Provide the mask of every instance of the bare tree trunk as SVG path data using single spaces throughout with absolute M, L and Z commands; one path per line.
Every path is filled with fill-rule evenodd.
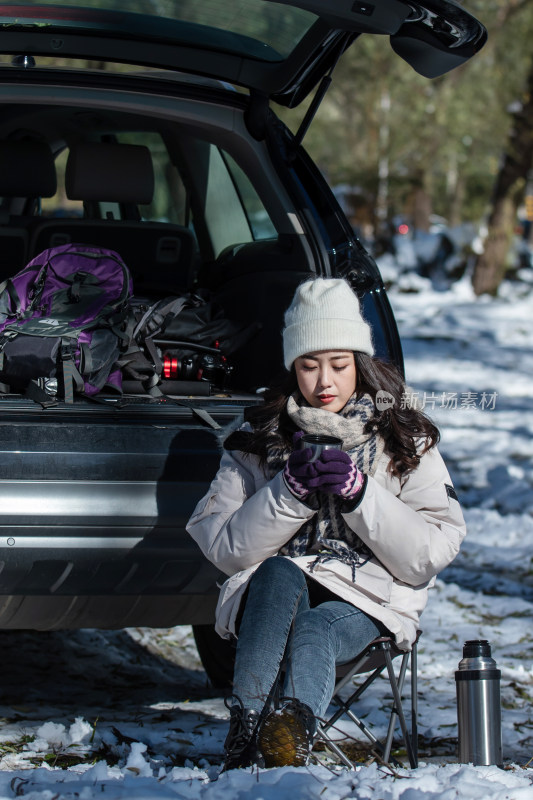
M 446 179 L 446 189 L 448 212 L 444 215 L 448 218 L 450 227 L 453 228 L 461 224 L 463 217 L 462 213 L 465 196 L 466 182 L 459 169 L 457 150 L 453 150 L 450 154 L 449 163 Z
M 488 223 L 488 232 L 483 251 L 478 258 L 475 265 L 472 280 L 474 290 L 477 295 L 484 293 L 495 294 L 505 274 L 507 257 L 515 223 L 517 210 L 524 197 L 527 178 L 533 162 L 533 61 L 530 67 L 525 95 L 520 108 L 512 114 L 512 122 L 506 149 L 493 191 L 492 206 Z
M 414 230 L 428 232 L 430 225 L 430 216 L 432 212 L 432 201 L 431 192 L 428 188 L 428 174 L 421 171 L 411 180 L 411 188 L 405 202 L 405 211 L 411 217 Z
M 465 200 L 466 190 L 466 184 L 465 179 L 461 176 L 459 176 L 453 190 L 453 193 L 448 196 L 448 216 L 450 228 L 453 228 L 460 225 L 463 219 L 463 208 Z
M 432 201 L 430 192 L 422 184 L 417 186 L 414 192 L 413 203 L 413 220 L 415 231 L 421 230 L 425 232 L 429 231 L 430 223 L 430 218 L 432 211 Z
M 390 139 L 390 124 L 389 120 L 391 105 L 391 99 L 388 90 L 384 90 L 381 95 L 380 106 L 379 146 L 378 157 L 378 185 L 376 201 L 376 208 L 377 228 L 379 232 L 385 232 L 387 225 L 387 221 L 389 214 L 389 192 L 390 166 L 389 161 Z
M 504 196 L 497 199 L 493 204 L 487 235 L 484 244 L 484 250 L 478 257 L 475 264 L 472 282 L 476 295 L 487 294 L 495 295 L 499 286 L 505 275 L 507 267 L 507 258 L 511 243 L 516 216 L 517 204 L 514 198 Z

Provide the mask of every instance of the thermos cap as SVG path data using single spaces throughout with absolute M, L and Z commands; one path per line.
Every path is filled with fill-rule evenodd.
M 463 650 L 463 658 L 491 657 L 491 647 L 488 640 L 469 640 L 464 643 Z
M 309 445 L 321 445 L 323 446 L 341 448 L 343 443 L 342 439 L 333 436 L 318 434 L 313 434 L 305 433 L 301 440 L 302 444 Z

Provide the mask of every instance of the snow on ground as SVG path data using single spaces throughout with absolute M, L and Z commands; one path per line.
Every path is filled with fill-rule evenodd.
M 198 798 L 202 800 L 241 797 L 277 800 L 307 798 L 379 798 L 383 800 L 451 800 L 458 797 L 473 800 L 531 800 L 533 796 L 533 647 L 531 639 L 533 604 L 533 344 L 532 292 L 506 285 L 499 300 L 474 299 L 466 281 L 455 285 L 449 292 L 434 291 L 427 280 L 414 278 L 389 291 L 405 349 L 407 379 L 413 393 L 442 430 L 441 447 L 465 510 L 469 532 L 459 557 L 439 578 L 425 613 L 419 658 L 420 768 L 391 770 L 372 763 L 351 771 L 322 763 L 299 769 L 219 772 L 227 720 L 223 698 L 209 688 L 196 653 L 190 629 L 52 632 L 1 632 L 3 702 L 0 708 L 0 798 L 24 797 L 33 800 L 66 800 L 72 798 Z M 488 638 L 502 673 L 503 730 L 505 769 L 458 764 L 454 673 L 465 639 Z M 361 704 L 361 712 L 380 731 L 385 727 L 383 682 Z

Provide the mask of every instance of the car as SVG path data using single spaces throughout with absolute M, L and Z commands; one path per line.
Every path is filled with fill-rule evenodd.
M 453 0 L 300 0 L 292 2 L 263 0 L 163 0 L 83 0 L 79 2 L 0 2 L 0 281 L 7 280 L 43 250 L 75 242 L 118 251 L 133 275 L 134 296 L 150 302 L 192 294 L 222 310 L 223 318 L 252 333 L 228 360 L 232 368 L 214 380 L 176 363 L 173 390 L 156 396 L 138 383 L 124 387 L 122 396 L 103 389 L 95 399 L 78 394 L 71 404 L 57 396 L 46 405 L 7 385 L 0 394 L 0 567 L 0 628 L 51 630 L 68 628 L 193 625 L 203 663 L 215 686 L 228 681 L 227 652 L 212 628 L 220 574 L 201 554 L 185 530 L 186 521 L 216 472 L 225 428 L 236 424 L 246 406 L 262 403 L 262 390 L 280 370 L 282 317 L 298 284 L 312 276 L 344 276 L 357 293 L 372 329 L 377 355 L 402 367 L 402 345 L 378 268 L 358 240 L 302 141 L 339 57 L 362 36 L 389 36 L 392 49 L 423 75 L 434 78 L 465 62 L 485 44 L 485 27 Z M 295 136 L 277 117 L 271 103 L 293 108 L 313 93 L 308 113 Z

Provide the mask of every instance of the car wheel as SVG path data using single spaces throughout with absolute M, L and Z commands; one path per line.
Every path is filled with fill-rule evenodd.
M 235 659 L 235 648 L 232 643 L 222 638 L 216 633 L 213 625 L 193 625 L 194 638 L 202 664 L 210 681 L 215 688 L 228 689 L 232 687 L 234 663 Z

